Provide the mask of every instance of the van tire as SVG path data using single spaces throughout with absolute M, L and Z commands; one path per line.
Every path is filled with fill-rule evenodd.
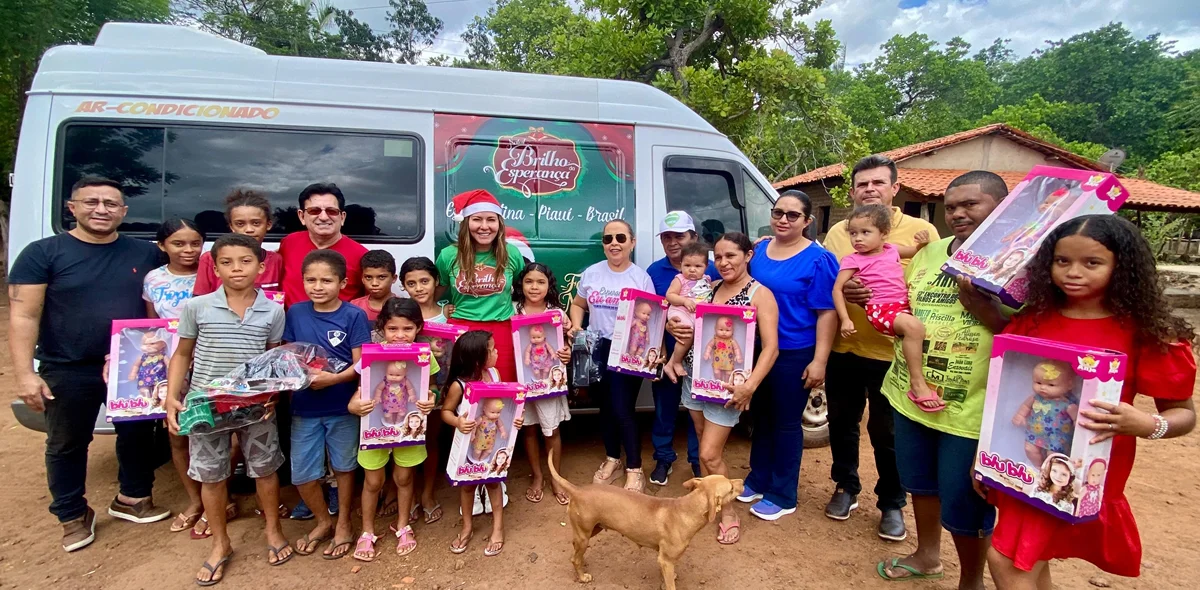
M 830 442 L 826 397 L 823 387 L 811 391 L 808 403 L 805 409 L 803 426 L 804 436 L 803 448 L 818 448 L 828 446 Z

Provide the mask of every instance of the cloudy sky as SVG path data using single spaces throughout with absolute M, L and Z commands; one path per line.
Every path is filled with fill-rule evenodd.
M 920 31 L 939 41 L 962 35 L 977 50 L 999 37 L 1012 39 L 1011 47 L 1022 57 L 1049 39 L 1060 39 L 1116 21 L 1122 22 L 1139 37 L 1158 32 L 1165 38 L 1177 40 L 1177 50 L 1200 49 L 1200 1 L 1194 0 L 826 0 L 807 20 L 830 19 L 847 51 L 847 63 L 852 65 L 873 59 L 879 52 L 879 45 L 894 35 Z M 459 35 L 474 15 L 486 13 L 493 0 L 426 0 L 430 12 L 445 21 L 445 29 L 430 52 L 460 56 L 466 52 Z M 332 0 L 335 6 L 353 10 L 358 17 L 378 30 L 386 29 L 387 0 Z

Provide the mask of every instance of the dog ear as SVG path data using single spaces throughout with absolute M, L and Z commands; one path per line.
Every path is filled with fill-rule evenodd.
M 722 509 L 722 500 L 723 494 L 720 486 L 711 486 L 711 493 L 707 494 L 708 506 L 708 522 L 711 523 L 715 521 L 717 515 Z
M 699 478 L 694 478 L 684 482 L 683 487 L 688 490 L 693 490 L 697 488 L 700 484 L 702 480 Z

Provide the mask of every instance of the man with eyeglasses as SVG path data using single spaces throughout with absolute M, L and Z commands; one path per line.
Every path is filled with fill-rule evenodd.
M 655 406 L 655 418 L 651 435 L 656 465 L 650 476 L 650 483 L 662 486 L 666 485 L 674 462 L 677 458 L 673 445 L 682 392 L 682 383 L 672 383 L 668 378 L 651 383 Z M 698 240 L 693 218 L 685 211 L 670 211 L 663 218 L 659 226 L 658 236 L 665 252 L 665 256 L 651 264 L 647 269 L 658 295 L 665 296 L 676 276 L 680 274 L 682 254 L 684 247 Z M 699 463 L 699 442 L 690 418 L 687 422 L 687 455 L 694 477 L 701 477 Z M 711 260 L 705 273 L 711 281 L 719 280 L 720 276 Z M 665 338 L 666 355 L 669 359 L 675 344 L 675 339 L 668 333 Z
M 285 299 L 285 306 L 308 300 L 303 284 L 302 262 L 308 253 L 320 249 L 331 249 L 343 255 L 347 262 L 346 284 L 340 291 L 339 298 L 347 302 L 363 294 L 360 262 L 367 249 L 341 232 L 346 216 L 344 194 L 334 183 L 313 183 L 300 191 L 298 216 L 306 231 L 295 232 L 282 239 L 278 250 L 283 260 L 283 274 L 282 283 Z
M 881 516 L 877 532 L 879 537 L 887 541 L 900 542 L 908 536 L 901 511 L 908 501 L 897 471 L 893 417 L 888 400 L 880 391 L 894 354 L 892 340 L 876 331 L 869 322 L 861 305 L 869 300 L 870 292 L 853 278 L 843 291 L 850 305 L 847 310 L 858 331 L 848 338 L 838 335 L 828 362 L 826 388 L 832 464 L 831 472 L 836 488 L 825 510 L 826 517 L 837 520 L 847 520 L 858 505 L 856 496 L 862 491 L 858 473 L 860 425 L 866 405 L 870 403 L 867 431 L 873 448 L 878 475 L 875 491 Z M 936 228 L 930 222 L 906 215 L 891 204 L 899 189 L 897 166 L 891 159 L 881 155 L 871 155 L 857 162 L 852 171 L 852 185 L 850 196 L 854 207 L 879 203 L 892 209 L 892 226 L 887 241 L 894 245 L 913 246 L 914 235 L 923 230 L 929 232 L 931 242 L 939 239 Z M 840 260 L 854 251 L 849 235 L 847 221 L 840 221 L 829 230 L 823 245 Z
M 100 407 L 106 402 L 107 388 L 102 376 L 113 320 L 145 318 L 146 310 L 141 294 L 145 274 L 158 266 L 160 253 L 153 243 L 119 235 L 117 231 L 128 211 L 119 183 L 100 177 L 86 177 L 73 184 L 67 206 L 77 223 L 71 230 L 33 242 L 19 254 L 9 275 L 10 347 L 18 384 L 18 396 L 32 410 L 45 412 L 47 429 L 46 452 L 47 479 L 52 498 L 49 508 L 63 526 L 62 546 L 68 553 L 93 543 L 96 514 L 85 498 L 88 451 Z M 152 495 L 156 441 L 153 421 L 115 422 L 119 491 L 107 510 L 110 516 L 141 524 L 169 518 L 171 511 L 154 506 Z M 35 373 L 34 359 L 40 363 Z

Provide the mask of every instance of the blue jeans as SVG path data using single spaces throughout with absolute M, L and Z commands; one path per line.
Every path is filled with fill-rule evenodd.
M 682 383 L 673 383 L 665 376 L 661 381 L 651 383 L 655 406 L 655 418 L 652 429 L 651 438 L 654 449 L 653 459 L 672 464 L 678 457 L 673 448 L 673 444 L 682 392 Z M 699 441 L 692 422 L 689 418 L 686 426 L 688 463 L 699 464 Z M 666 353 L 669 359 L 674 347 L 674 343 L 672 339 L 667 345 Z
M 351 472 L 358 468 L 357 456 L 358 450 L 360 418 L 352 415 L 347 415 L 319 417 L 305 417 L 293 415 L 291 421 L 291 463 L 293 484 L 298 486 L 324 478 L 326 471 L 326 452 L 333 471 L 337 473 Z
M 763 495 L 764 499 L 784 509 L 796 508 L 797 492 L 804 436 L 803 415 L 810 392 L 800 377 L 814 358 L 815 347 L 796 350 L 781 350 L 763 385 L 759 387 L 750 404 L 754 427 L 750 457 L 750 472 L 745 481 L 746 486 Z

